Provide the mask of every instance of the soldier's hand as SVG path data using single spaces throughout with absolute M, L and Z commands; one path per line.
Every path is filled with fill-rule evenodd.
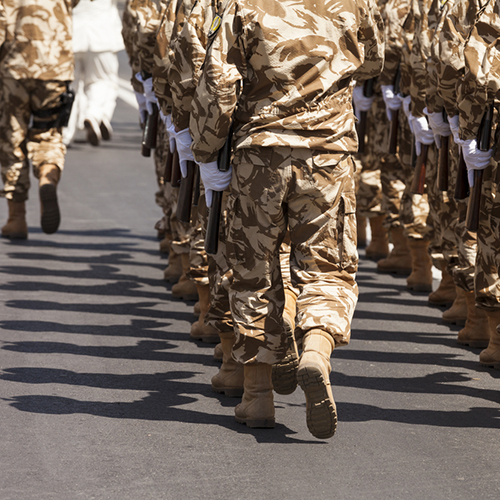
M 369 111 L 374 101 L 374 97 L 366 97 L 364 94 L 364 90 L 362 86 L 354 87 L 353 94 L 353 100 L 355 108 L 356 116 L 360 120 L 359 112 L 365 112 Z
M 412 126 L 413 133 L 415 137 L 416 151 L 417 155 L 421 155 L 421 144 L 430 145 L 434 143 L 434 136 L 433 131 L 429 128 L 429 124 L 426 117 L 414 117 L 410 112 L 410 122 Z
M 171 114 L 167 114 L 165 122 L 169 141 L 169 149 L 172 154 L 175 152 L 176 148 L 176 135 L 175 126 L 172 121 L 171 118 Z
M 490 163 L 493 152 L 493 148 L 487 151 L 479 151 L 476 139 L 462 141 L 462 151 L 467 168 L 469 184 L 471 188 L 474 186 L 474 170 L 484 170 Z
M 434 135 L 435 142 L 437 147 L 441 149 L 441 137 L 447 137 L 451 135 L 451 131 L 449 123 L 444 120 L 442 113 L 436 112 L 432 113 L 428 112 L 427 108 L 424 108 L 424 113 L 427 115 L 430 127 Z
M 153 104 L 158 104 L 156 96 L 153 89 L 153 82 L 152 77 L 144 79 L 140 73 L 136 73 L 136 78 L 143 84 L 145 99 L 146 97 L 146 104 L 149 114 L 153 114 Z
M 200 173 L 205 191 L 206 204 L 209 208 L 212 203 L 212 195 L 213 191 L 223 191 L 230 185 L 232 174 L 232 167 L 226 172 L 219 171 L 217 160 L 209 163 L 199 163 Z
M 175 141 L 177 150 L 179 155 L 179 159 L 181 172 L 182 177 L 187 177 L 187 161 L 194 161 L 194 157 L 190 148 L 192 141 L 191 134 L 190 136 L 189 128 L 187 128 L 176 133 L 176 137 Z
M 147 112 L 146 99 L 144 95 L 142 93 L 135 91 L 135 94 L 139 109 L 139 112 L 141 124 L 144 124 L 145 121 L 147 116 Z
M 400 109 L 402 104 L 401 97 L 395 94 L 393 85 L 382 85 L 381 88 L 382 94 L 386 108 L 386 114 L 390 122 L 393 118 L 393 112 Z
M 452 133 L 455 144 L 459 145 L 463 142 L 459 137 L 459 115 L 455 115 L 452 117 L 448 117 L 449 126 Z

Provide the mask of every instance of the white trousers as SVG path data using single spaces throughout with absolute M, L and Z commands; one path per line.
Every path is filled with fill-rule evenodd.
M 118 92 L 118 58 L 115 52 L 76 52 L 75 57 L 75 79 L 73 85 L 76 96 L 68 127 L 64 131 L 64 143 L 69 145 L 77 129 L 83 129 L 84 120 L 93 118 L 99 125 L 104 119 L 111 121 L 115 109 Z

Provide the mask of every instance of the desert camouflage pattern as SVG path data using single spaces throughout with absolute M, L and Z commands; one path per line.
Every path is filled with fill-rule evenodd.
M 172 113 L 172 100 L 169 77 L 168 75 L 173 53 L 173 46 L 183 27 L 193 7 L 195 0 L 167 0 L 165 6 L 165 12 L 162 18 L 156 37 L 156 45 L 154 51 L 154 56 L 155 64 L 153 70 L 153 78 L 155 93 L 158 99 L 160 107 L 165 115 Z
M 1 173 L 4 187 L 0 195 L 18 202 L 27 200 L 30 185 L 29 172 L 29 160 L 31 160 L 35 176 L 38 177 L 39 166 L 47 163 L 54 164 L 63 170 L 66 149 L 62 141 L 62 129 L 58 128 L 43 130 L 29 128 L 32 112 L 37 110 L 53 108 L 59 106 L 60 97 L 66 90 L 66 84 L 60 81 L 48 81 L 28 79 L 1 78 L 0 83 L 0 142 L 0 155 Z
M 337 155 L 303 148 L 297 149 L 284 146 L 273 148 L 258 147 L 241 149 L 236 152 L 233 163 L 233 174 L 228 202 L 227 256 L 234 275 L 230 290 L 230 302 L 236 334 L 233 356 L 242 363 L 256 362 L 273 363 L 281 360 L 287 351 L 282 319 L 284 297 L 279 248 L 288 231 L 290 236 L 290 264 L 292 285 L 299 290 L 295 332 L 298 340 L 310 329 L 319 328 L 329 333 L 339 346 L 349 343 L 351 321 L 358 295 L 355 274 L 357 267 L 354 170 L 354 162 L 348 154 L 339 161 Z
M 172 47 L 172 53 L 168 75 L 173 99 L 172 119 L 177 127 L 181 130 L 188 128 L 193 97 L 200 74 L 200 70 L 204 61 L 210 27 L 219 7 L 219 2 L 212 0 L 199 0 L 195 4 Z
M 476 305 L 484 309 L 500 309 L 500 254 L 498 250 L 500 243 L 500 168 L 498 163 L 493 160 L 491 168 L 485 169 L 482 193 L 482 203 L 479 226 L 477 233 L 477 244 L 478 248 L 474 282 Z
M 79 0 L 3 0 L 0 12 L 1 49 L 0 56 L 0 74 L 2 78 L 68 81 L 73 80 L 74 66 L 72 40 L 72 8 L 78 4 Z
M 197 161 L 204 162 L 214 161 L 227 136 L 232 116 L 237 125 L 234 136 L 236 149 L 258 146 L 272 147 L 285 145 L 318 149 L 341 153 L 357 150 L 357 139 L 352 103 L 351 79 L 365 80 L 380 72 L 383 60 L 383 31 L 382 20 L 374 2 L 344 0 L 336 2 L 330 1 L 318 4 L 309 0 L 287 0 L 283 2 L 258 0 L 243 2 L 235 0 L 223 14 L 221 27 L 211 38 L 202 76 L 195 95 L 190 123 L 193 140 L 192 148 Z M 352 51 L 339 41 L 347 39 L 354 41 Z
M 143 0 L 141 1 L 136 1 L 135 16 L 136 14 L 136 30 L 135 39 L 136 55 L 138 59 L 140 70 L 148 75 L 152 75 L 154 57 L 153 56 L 156 41 L 156 37 L 160 26 L 162 16 L 163 0 Z

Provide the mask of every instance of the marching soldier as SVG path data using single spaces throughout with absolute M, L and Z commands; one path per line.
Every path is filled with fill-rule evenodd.
M 57 197 L 57 187 L 64 165 L 66 149 L 62 141 L 62 127 L 67 125 L 73 97 L 69 92 L 69 84 L 73 79 L 74 65 L 72 47 L 72 10 L 79 0 L 4 0 L 0 7 L 0 103 L 2 110 L 0 121 L 0 155 L 1 171 L 4 187 L 1 193 L 7 200 L 9 213 L 7 222 L 2 229 L 2 236 L 13 239 L 27 239 L 28 231 L 25 215 L 25 206 L 30 185 L 29 164 L 31 159 L 35 176 L 39 181 L 39 193 L 41 205 L 41 227 L 44 232 L 50 234 L 56 232 L 60 223 L 60 215 Z
M 227 254 L 233 270 L 233 281 L 230 288 L 230 304 L 237 337 L 232 357 L 244 364 L 244 392 L 242 402 L 235 410 L 236 420 L 251 427 L 274 427 L 275 417 L 271 377 L 272 364 L 285 357 L 286 347 L 282 317 L 284 294 L 279 263 L 279 247 L 289 229 L 291 244 L 291 283 L 299 289 L 295 332 L 303 347 L 298 370 L 298 380 L 306 395 L 308 428 L 318 438 L 332 437 L 336 427 L 336 411 L 329 380 L 331 354 L 333 347 L 348 344 L 350 335 L 350 324 L 357 298 L 355 275 L 357 264 L 353 153 L 358 147 L 352 103 L 352 79 L 363 81 L 380 73 L 383 60 L 383 34 L 382 21 L 374 1 L 350 1 L 317 3 L 306 0 L 300 2 L 255 0 L 251 3 L 235 0 L 223 13 L 220 26 L 212 31 L 203 73 L 194 98 L 190 124 L 194 157 L 198 161 L 205 188 L 220 191 L 231 184 L 228 206 Z M 232 171 L 220 172 L 217 167 L 217 156 L 228 135 L 232 121 L 234 129 Z

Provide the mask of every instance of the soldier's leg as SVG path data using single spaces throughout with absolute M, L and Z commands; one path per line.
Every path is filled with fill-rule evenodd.
M 2 78 L 0 82 L 0 103 L 2 111 L 0 115 L 0 159 L 3 188 L 1 195 L 7 199 L 9 214 L 7 222 L 2 229 L 2 236 L 15 239 L 26 239 L 28 231 L 25 216 L 25 202 L 28 197 L 28 191 L 30 186 L 29 171 L 29 165 L 26 146 L 26 141 L 31 114 L 29 102 L 29 92 L 25 87 L 24 80 L 16 80 L 8 78 Z
M 484 365 L 500 369 L 500 253 L 498 249 L 500 245 L 500 174 L 499 159 L 497 156 L 485 171 L 484 176 L 480 221 L 477 233 L 477 240 L 478 248 L 475 277 L 475 291 L 476 305 L 485 311 L 488 319 L 489 341 L 488 346 L 480 355 L 480 362 Z
M 57 81 L 43 81 L 39 80 L 30 82 L 31 88 L 31 107 L 34 117 L 32 126 L 28 134 L 28 150 L 33 166 L 34 174 L 39 180 L 39 192 L 41 207 L 41 227 L 44 232 L 50 234 L 56 232 L 60 223 L 60 214 L 57 196 L 57 186 L 64 168 L 66 149 L 62 139 L 62 127 L 57 127 L 49 122 L 59 117 L 57 112 L 47 115 L 52 110 L 57 110 L 61 104 L 61 95 L 66 92 L 66 83 Z M 42 118 L 41 113 L 45 113 Z M 47 118 L 48 123 L 44 123 Z

